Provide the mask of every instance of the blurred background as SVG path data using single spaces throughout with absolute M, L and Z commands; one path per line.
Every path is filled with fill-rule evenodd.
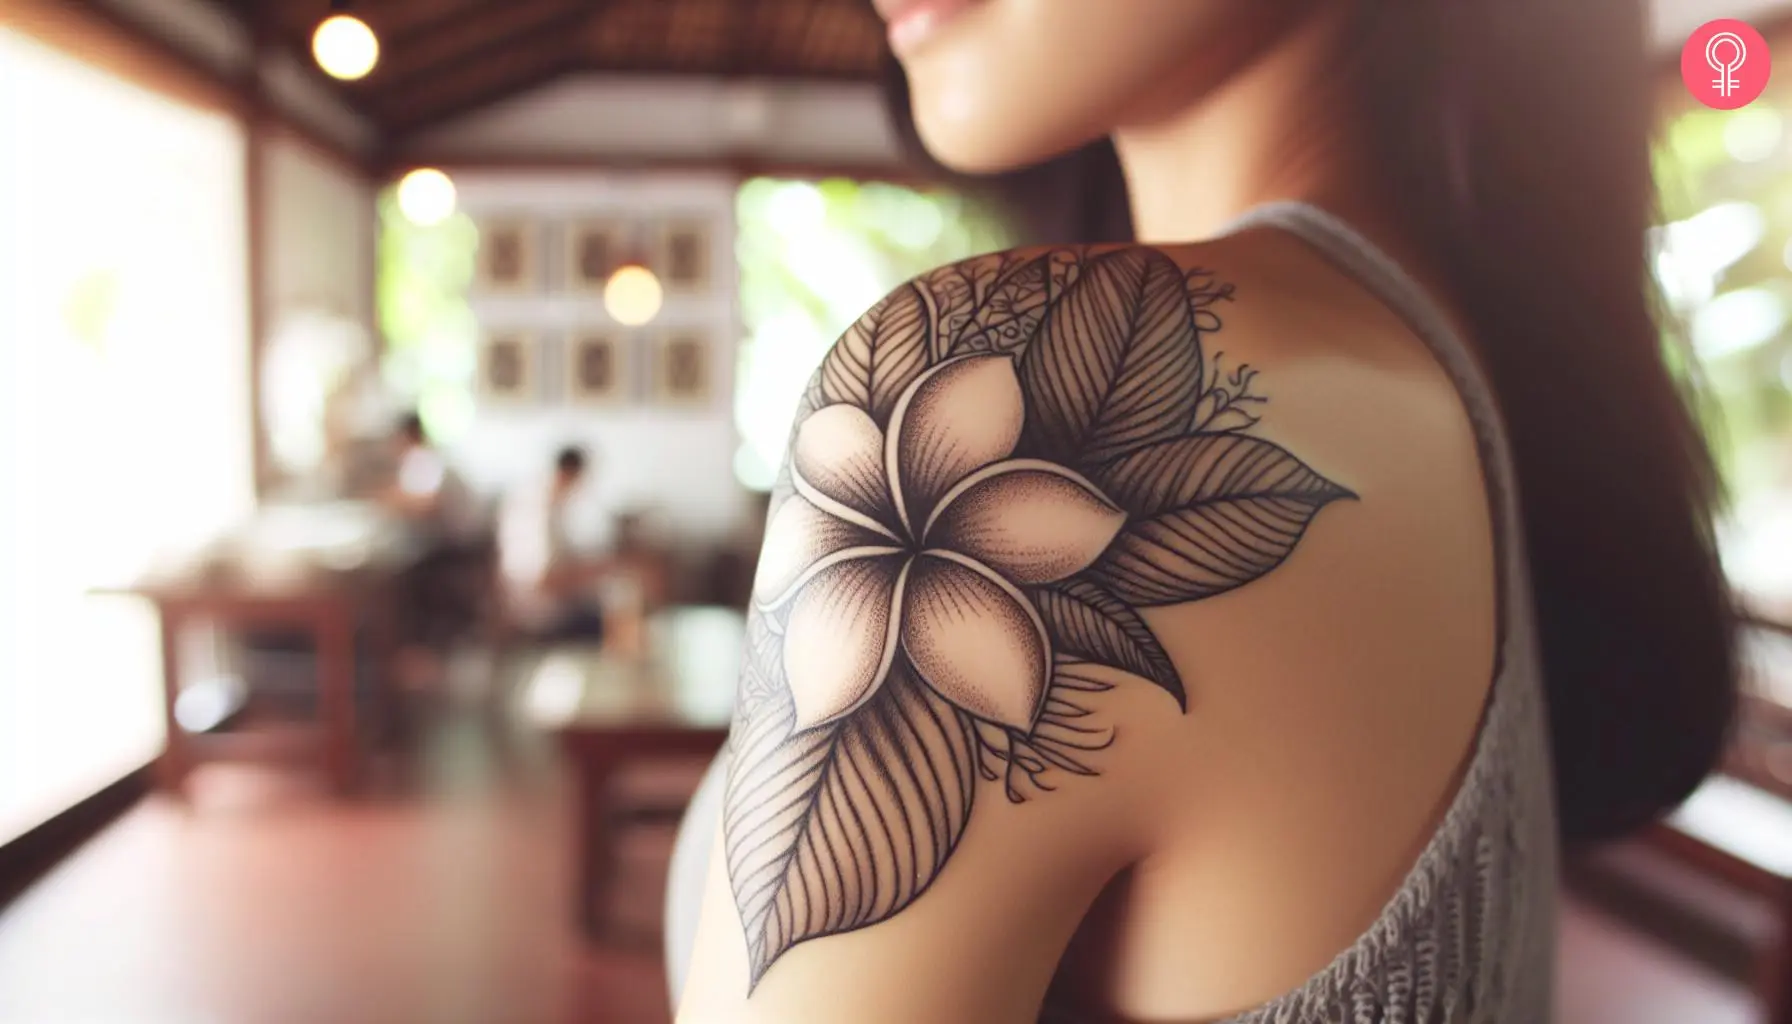
M 664 870 L 679 812 L 725 734 L 763 508 L 802 388 L 827 344 L 875 299 L 915 272 L 1024 238 L 1016 211 L 905 160 L 882 99 L 883 29 L 864 0 L 8 0 L 0 11 L 0 889 L 0 1022 L 668 1021 L 658 949 Z M 1564 1022 L 1792 1022 L 1792 512 L 1792 67 L 1781 65 L 1762 100 L 1728 114 L 1697 107 L 1678 80 L 1679 44 L 1706 19 L 1744 16 L 1792 57 L 1792 2 L 1657 0 L 1663 206 L 1656 269 L 1675 322 L 1663 341 L 1709 398 L 1703 410 L 1733 494 L 1722 524 L 1725 565 L 1752 614 L 1749 704 L 1726 770 L 1658 830 L 1573 864 L 1561 939 Z

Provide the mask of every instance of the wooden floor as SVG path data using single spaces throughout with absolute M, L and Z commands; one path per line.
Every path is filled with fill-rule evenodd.
M 134 809 L 0 915 L 0 1023 L 13 1024 L 520 1024 L 571 1022 L 662 1024 L 668 1020 L 663 976 L 652 952 L 599 954 L 582 946 L 571 928 L 569 835 L 565 785 L 541 741 L 508 736 L 461 715 L 433 729 L 416 766 L 382 795 L 347 803 L 328 800 L 288 775 L 244 769 L 208 769 L 197 777 L 189 804 L 155 796 Z M 1755 1018 L 1737 987 L 1586 907 L 1570 903 L 1563 918 L 1560 1024 L 1747 1024 Z
M 564 786 L 542 743 L 499 736 L 469 716 L 434 730 L 411 777 L 379 789 L 407 793 L 338 803 L 284 773 L 218 765 L 195 774 L 190 805 L 157 795 L 134 809 L 0 915 L 0 1020 L 10 1024 L 341 1024 L 598 1022 L 604 1024 L 662 1024 L 669 1019 L 663 976 L 654 953 L 596 955 L 576 939 L 569 883 L 572 852 Z

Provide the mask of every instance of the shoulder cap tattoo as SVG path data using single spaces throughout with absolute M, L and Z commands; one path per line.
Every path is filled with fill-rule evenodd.
M 1015 802 L 1055 787 L 1058 775 L 1095 776 L 1090 756 L 1115 740 L 1094 714 L 1119 669 L 1187 709 L 1183 680 L 1137 609 L 1199 600 L 1249 583 L 1282 563 L 1323 506 L 1351 495 L 1278 446 L 1249 435 L 1263 407 L 1248 366 L 1225 372 L 1202 351 L 1233 291 L 1206 271 L 1182 269 L 1157 249 L 1135 246 L 1097 253 L 1080 248 L 986 256 L 940 269 L 898 288 L 849 329 L 827 356 L 806 393 L 760 558 L 731 747 L 723 826 L 728 876 L 746 937 L 753 986 L 796 943 L 877 924 L 919 898 L 945 866 L 985 788 Z

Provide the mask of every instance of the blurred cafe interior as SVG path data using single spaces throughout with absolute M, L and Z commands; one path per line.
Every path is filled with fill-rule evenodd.
M 763 516 L 801 390 L 828 344 L 863 310 L 910 275 L 1023 238 L 1015 211 L 913 162 L 886 113 L 884 27 L 862 0 L 7 0 L 0 4 L 0 605 L 0 1022 L 670 1021 L 660 944 L 664 879 L 680 812 L 726 733 Z M 1748 635 L 1749 693 L 1726 766 L 1674 815 L 1645 834 L 1572 863 L 1561 925 L 1559 1019 L 1576 1024 L 1792 1022 L 1792 67 L 1780 66 L 1761 101 L 1731 113 L 1696 106 L 1679 82 L 1679 44 L 1704 20 L 1744 16 L 1792 56 L 1792 2 L 1655 0 L 1661 70 L 1659 280 L 1707 388 L 1712 438 L 1732 493 L 1721 537 L 1727 572 L 1756 620 Z

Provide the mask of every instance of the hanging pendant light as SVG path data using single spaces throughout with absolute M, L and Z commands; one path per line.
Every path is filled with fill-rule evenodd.
M 409 221 L 421 227 L 429 227 L 442 223 L 454 214 L 457 202 L 457 191 L 452 179 L 444 172 L 435 168 L 425 167 L 411 170 L 399 181 L 396 197 L 400 210 Z
M 357 80 L 369 74 L 378 63 L 380 50 L 378 38 L 367 24 L 350 12 L 348 0 L 331 0 L 332 14 L 319 23 L 312 36 L 312 51 L 317 64 L 327 74 L 339 80 Z
M 606 310 L 613 319 L 626 326 L 638 326 L 646 324 L 658 314 L 663 302 L 663 290 L 657 276 L 646 266 L 631 263 L 618 267 L 606 284 L 603 295 Z
M 627 260 L 614 270 L 606 283 L 603 293 L 604 306 L 611 318 L 626 326 L 641 326 L 651 321 L 659 312 L 663 303 L 663 289 L 659 280 L 643 259 L 636 257 Z M 637 228 L 633 252 L 639 254 L 640 248 Z

